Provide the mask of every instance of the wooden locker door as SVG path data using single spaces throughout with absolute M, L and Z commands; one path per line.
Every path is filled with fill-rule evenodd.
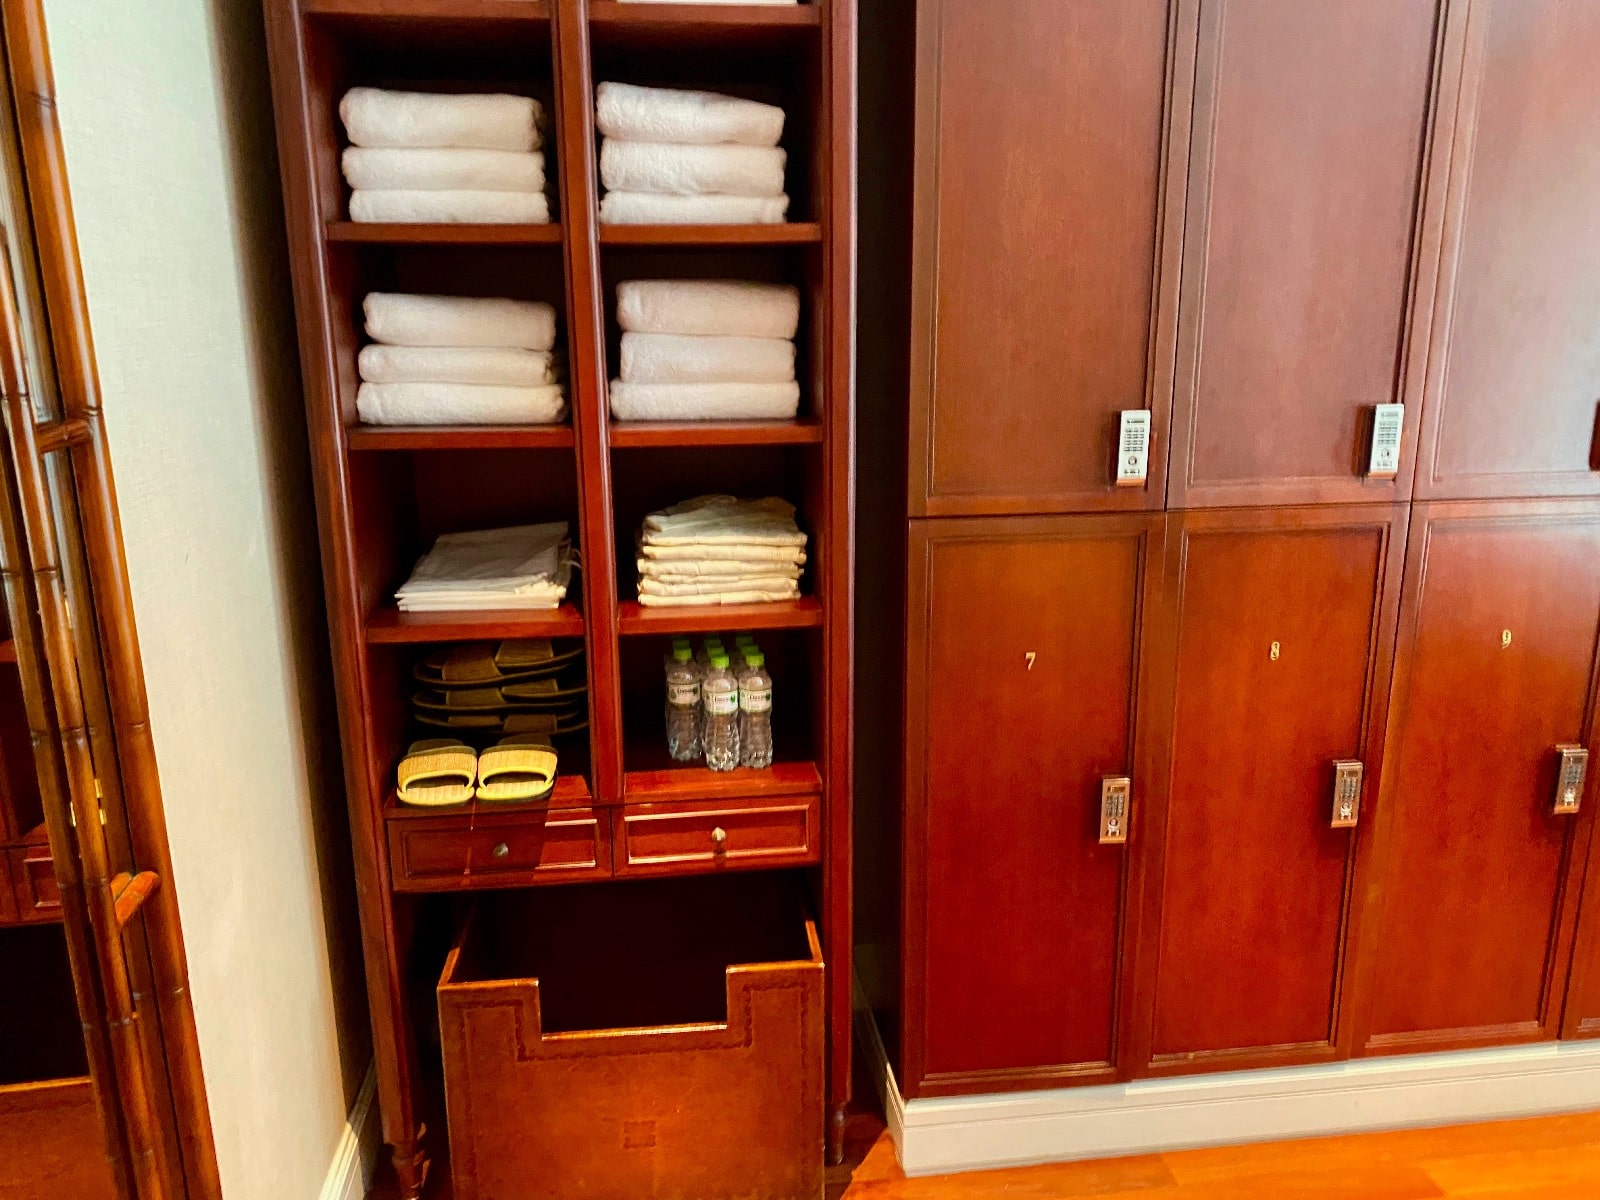
M 1416 1052 L 1555 1037 L 1559 1020 L 1582 867 L 1573 856 L 1586 842 L 1590 815 L 1554 816 L 1557 744 L 1593 742 L 1592 700 L 1600 631 L 1600 503 L 1535 501 L 1420 504 L 1415 509 L 1400 629 L 1388 760 L 1377 823 L 1379 851 L 1372 878 L 1358 1050 L 1367 1053 Z
M 1155 781 L 1148 815 L 1146 895 L 1134 1022 L 1134 1072 L 1164 1074 L 1326 1061 L 1346 1053 L 1348 1024 L 1339 1001 L 1344 963 L 1354 944 L 1349 898 L 1360 894 L 1370 835 L 1364 810 L 1381 771 L 1390 661 L 1405 537 L 1405 506 L 1189 512 L 1170 515 L 1155 676 L 1164 692 L 1149 699 L 1167 737 L 1165 777 Z M 1364 762 L 1367 777 L 1353 828 L 1334 828 L 1334 763 L 1341 760 Z
M 912 522 L 908 590 L 905 978 L 903 1089 L 908 1097 L 1106 1082 L 1118 1077 L 1120 960 L 1134 933 L 1124 929 L 1124 897 L 1133 893 L 1145 770 L 1138 761 L 1144 741 L 1134 716 L 1147 598 L 1159 575 L 1160 515 Z M 1099 843 L 1100 780 L 1125 775 L 1134 778 L 1130 839 L 1125 846 Z
M 1419 499 L 1600 494 L 1600 223 L 1595 205 L 1600 186 L 1600 88 L 1595 82 L 1600 59 L 1600 5 L 1572 0 L 1473 0 L 1468 8 L 1465 55 L 1449 189 L 1449 222 L 1422 426 L 1416 494 Z
M 1413 269 L 1424 234 L 1443 215 L 1440 204 L 1421 204 L 1427 129 L 1441 26 L 1439 0 L 1342 0 L 1338 3 L 1286 3 L 1282 0 L 1202 0 L 1174 403 L 1169 498 L 1173 507 L 1393 501 L 1410 495 L 1423 357 L 1404 353 L 1415 279 L 1430 287 L 1435 271 Z M 1406 403 L 1397 478 L 1368 477 L 1375 405 Z
M 1194 0 L 919 0 L 908 502 L 913 517 L 1162 508 L 1187 128 Z M 1146 487 L 1113 487 L 1120 412 L 1150 408 L 1154 435 Z M 1168 93 L 1175 177 L 1166 178 Z

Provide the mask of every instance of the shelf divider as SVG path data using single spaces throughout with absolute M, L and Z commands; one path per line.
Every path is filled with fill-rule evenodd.
M 697 246 L 771 246 L 813 244 L 822 241 L 821 225 L 813 222 L 761 225 L 658 225 L 604 224 L 599 226 L 600 244 L 612 246 L 651 246 L 674 247 Z

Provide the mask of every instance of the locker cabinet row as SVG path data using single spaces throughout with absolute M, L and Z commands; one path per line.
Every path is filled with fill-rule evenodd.
M 1140 1076 L 1321 1062 L 1362 1055 L 1463 1048 L 1600 1033 L 1600 899 L 1579 910 L 1596 801 L 1580 752 L 1593 749 L 1600 622 L 1600 501 L 1535 500 L 913 521 L 909 543 L 900 1077 L 908 1096 L 1109 1081 Z

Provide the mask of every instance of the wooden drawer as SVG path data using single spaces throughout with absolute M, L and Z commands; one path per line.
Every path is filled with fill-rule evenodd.
M 45 844 L 9 850 L 11 883 L 15 894 L 18 918 L 23 921 L 55 921 L 61 918 L 61 901 L 49 848 Z
M 616 875 L 626 877 L 802 865 L 820 861 L 820 796 L 812 795 L 706 802 L 695 801 L 629 805 L 616 813 Z
M 438 998 L 454 1200 L 760 1197 L 764 1200 L 817 1200 L 823 1189 L 824 966 L 815 929 L 790 878 L 761 874 L 642 882 L 628 888 L 543 889 L 486 896 L 477 903 L 443 969 Z
M 423 892 L 502 887 L 608 877 L 611 873 L 611 849 L 606 817 L 592 808 L 561 808 L 546 810 L 526 810 L 507 815 L 391 818 L 388 823 L 392 884 L 397 892 Z

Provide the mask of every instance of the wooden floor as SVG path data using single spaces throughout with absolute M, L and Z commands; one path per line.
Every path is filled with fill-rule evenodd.
M 828 1200 L 1077 1200 L 1081 1198 L 1143 1200 L 1409 1200 L 1443 1197 L 1472 1197 L 1476 1200 L 1600 1200 L 1600 1113 L 1424 1130 L 1306 1140 L 907 1180 L 900 1171 L 887 1133 L 876 1123 L 855 1126 L 846 1166 L 831 1173 Z

